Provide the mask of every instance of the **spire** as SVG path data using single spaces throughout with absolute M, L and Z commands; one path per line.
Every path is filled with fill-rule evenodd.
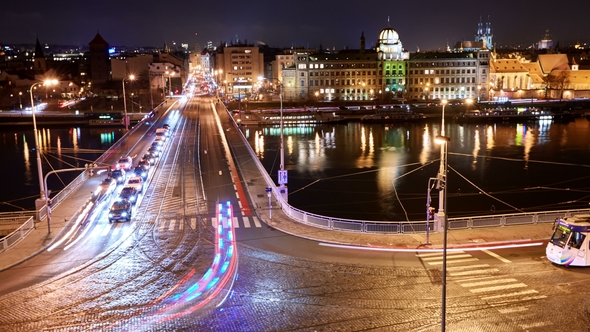
M 44 58 L 44 53 L 40 44 L 38 37 L 37 36 L 36 43 L 34 54 L 34 58 Z
M 360 52 L 363 53 L 364 53 L 366 48 L 365 41 L 364 31 L 363 30 L 360 38 Z

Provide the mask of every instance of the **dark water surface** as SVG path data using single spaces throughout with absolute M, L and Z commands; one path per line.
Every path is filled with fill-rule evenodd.
M 440 133 L 441 123 L 403 123 L 390 125 L 351 123 L 284 128 L 285 167 L 289 172 L 289 203 L 308 212 L 343 218 L 374 220 L 424 220 L 429 178 L 435 177 L 440 166 L 440 148 L 432 139 Z M 444 133 L 451 138 L 449 145 L 448 200 L 447 210 L 450 217 L 496 213 L 509 213 L 579 208 L 588 208 L 590 200 L 590 133 L 588 120 L 580 118 L 568 123 L 545 122 L 484 124 L 458 124 L 447 120 Z M 249 127 L 242 128 L 250 143 L 269 172 L 275 179 L 280 164 L 278 151 L 280 131 L 278 127 Z M 438 189 L 432 191 L 433 206 L 438 208 Z
M 439 168 L 440 148 L 432 139 L 440 133 L 440 123 L 427 123 L 409 123 L 389 125 L 350 123 L 284 128 L 285 167 L 289 172 L 289 202 L 296 207 L 315 213 L 342 218 L 373 220 L 424 220 L 429 178 L 435 177 Z M 545 122 L 460 125 L 450 121 L 445 122 L 445 135 L 449 136 L 448 211 L 450 217 L 528 211 L 539 211 L 590 207 L 590 122 L 584 118 L 566 123 Z M 2 186 L 0 190 L 0 212 L 34 208 L 34 200 L 40 195 L 32 128 L 3 128 L 0 139 Z M 81 167 L 97 158 L 123 135 L 120 128 L 39 128 L 44 174 L 53 169 Z M 252 147 L 275 180 L 279 166 L 279 127 L 243 127 Z M 78 171 L 49 176 L 48 189 L 57 190 L 77 176 Z M 435 188 L 432 192 L 433 207 L 437 207 L 438 192 Z
M 32 127 L 14 126 L 16 127 L 3 127 L 0 132 L 0 170 L 2 185 L 0 191 L 0 212 L 24 210 L 33 210 L 35 200 L 40 194 L 34 136 Z M 124 135 L 120 128 L 65 127 L 61 128 L 52 127 L 46 128 L 38 127 L 39 142 L 44 176 L 52 170 L 82 167 L 86 164 L 94 161 L 119 139 Z M 81 173 L 77 171 L 48 175 L 48 188 L 55 193 Z

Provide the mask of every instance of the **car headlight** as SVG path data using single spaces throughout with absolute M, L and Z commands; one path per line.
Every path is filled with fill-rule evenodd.
M 126 214 L 128 213 L 125 212 L 121 213 L 122 218 L 123 217 L 126 217 L 128 215 Z
M 108 215 L 109 217 L 113 217 L 114 216 L 113 213 L 109 213 Z

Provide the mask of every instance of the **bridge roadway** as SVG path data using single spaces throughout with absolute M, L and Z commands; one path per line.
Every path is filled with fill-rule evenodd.
M 237 130 L 229 130 L 225 132 L 229 143 L 232 147 L 235 164 L 239 170 L 240 181 L 252 207 L 252 213 L 270 228 L 293 236 L 318 242 L 324 245 L 337 245 L 372 248 L 377 250 L 394 251 L 440 250 L 443 246 L 443 233 L 430 232 L 428 245 L 424 233 L 388 234 L 374 234 L 320 229 L 304 224 L 292 219 L 283 213 L 272 197 L 272 219 L 269 214 L 268 199 L 265 191 L 267 186 L 259 170 L 252 161 L 252 157 L 240 138 Z M 48 235 L 47 222 L 36 223 L 36 228 L 22 240 L 0 255 L 0 272 L 16 266 L 48 248 L 52 242 L 66 227 L 69 221 L 88 198 L 88 193 L 93 192 L 105 176 L 96 175 L 90 177 L 72 194 L 52 210 L 51 234 Z M 546 242 L 552 233 L 552 224 L 535 224 L 531 225 L 519 225 L 481 229 L 466 229 L 448 230 L 448 248 L 491 247 L 514 244 L 521 244 Z M 137 135 L 125 135 L 122 139 L 121 146 L 133 146 L 137 140 Z M 230 122 L 228 114 L 221 113 L 222 123 Z M 150 133 L 144 130 L 143 135 Z

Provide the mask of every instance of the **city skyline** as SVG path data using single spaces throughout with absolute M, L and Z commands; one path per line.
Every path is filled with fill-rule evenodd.
M 256 4 L 226 0 L 223 7 L 213 3 L 204 3 L 198 6 L 192 2 L 180 0 L 169 11 L 159 2 L 152 5 L 137 1 L 122 3 L 109 0 L 99 3 L 74 3 L 65 7 L 56 7 L 52 4 L 35 0 L 31 2 L 10 2 L 4 5 L 0 20 L 0 42 L 9 44 L 32 43 L 38 37 L 43 44 L 86 45 L 98 31 L 111 45 L 137 47 L 187 44 L 205 46 L 208 40 L 215 44 L 236 42 L 262 43 L 275 47 L 302 47 L 332 49 L 358 48 L 360 35 L 364 32 L 367 48 L 374 46 L 381 30 L 390 27 L 397 31 L 408 52 L 440 50 L 461 40 L 473 40 L 479 22 L 491 22 L 496 45 L 530 46 L 541 40 L 548 29 L 555 43 L 561 42 L 562 46 L 575 41 L 587 42 L 590 37 L 589 29 L 585 25 L 585 8 L 590 9 L 590 5 L 580 0 L 568 2 L 567 6 L 555 6 L 555 1 L 541 0 L 531 5 L 503 0 L 474 6 L 466 2 L 444 3 L 431 0 L 393 5 L 384 0 L 368 0 L 359 5 L 348 6 L 336 1 L 285 3 L 260 2 Z

